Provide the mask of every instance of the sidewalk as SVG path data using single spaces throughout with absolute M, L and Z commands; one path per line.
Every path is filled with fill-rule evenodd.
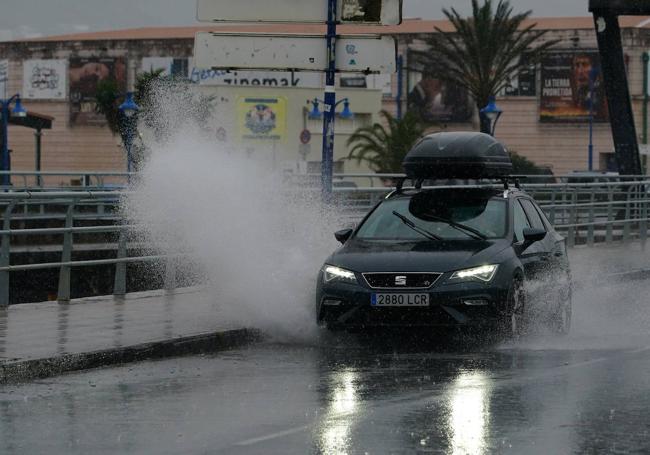
M 45 377 L 76 370 L 146 359 L 218 350 L 241 344 L 257 337 L 254 332 L 225 324 L 220 320 L 217 305 L 209 296 L 196 289 L 181 289 L 171 293 L 156 291 L 130 294 L 121 299 L 110 296 L 77 299 L 68 304 L 53 302 L 14 305 L 5 310 L 0 310 L 0 384 L 40 377 Z

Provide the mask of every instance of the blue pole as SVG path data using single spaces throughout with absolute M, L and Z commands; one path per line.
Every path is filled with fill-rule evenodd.
M 324 201 L 329 201 L 332 190 L 333 159 L 334 145 L 334 124 L 336 100 L 335 85 L 335 76 L 336 66 L 335 62 L 336 26 L 337 0 L 328 0 L 327 47 L 327 61 L 328 65 L 326 73 L 326 78 L 324 100 L 323 133 L 322 162 L 322 174 L 321 178 L 322 190 L 322 196 Z
M 2 103 L 2 171 L 10 171 L 9 166 L 8 135 L 8 128 L 9 106 L 11 100 L 3 100 Z M 10 176 L 7 174 L 3 174 L 1 180 L 2 186 L 7 187 L 10 183 Z
M 127 159 L 127 172 L 131 174 L 132 168 L 132 152 L 131 152 L 133 140 L 132 124 L 132 120 L 130 118 L 127 123 L 129 123 L 126 136 L 126 142 L 125 147 L 126 145 Z

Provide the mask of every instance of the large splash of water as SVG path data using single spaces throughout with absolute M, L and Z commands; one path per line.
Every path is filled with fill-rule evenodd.
M 202 138 L 198 131 L 185 131 L 155 146 L 124 205 L 127 217 L 134 223 L 148 226 L 147 238 L 163 253 L 188 253 L 192 263 L 198 265 L 206 279 L 208 291 L 218 303 L 224 319 L 260 328 L 279 336 L 309 338 L 316 332 L 314 303 L 315 279 L 323 260 L 337 246 L 332 234 L 338 225 L 335 216 L 323 208 L 318 193 L 293 188 L 284 182 L 281 174 L 273 171 L 267 162 L 256 160 L 230 151 L 227 145 L 216 146 L 215 142 Z

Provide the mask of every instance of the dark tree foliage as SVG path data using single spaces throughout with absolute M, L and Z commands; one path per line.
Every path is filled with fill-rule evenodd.
M 472 16 L 463 18 L 454 8 L 442 10 L 454 29 L 455 33 L 446 33 L 436 26 L 436 32 L 427 40 L 428 50 L 414 52 L 409 66 L 414 70 L 423 72 L 425 76 L 432 77 L 456 84 L 466 89 L 472 96 L 478 109 L 485 107 L 491 96 L 495 96 L 509 84 L 510 78 L 524 66 L 536 63 L 540 60 L 542 53 L 559 42 L 559 40 L 542 40 L 546 30 L 534 30 L 536 23 L 525 24 L 532 11 L 515 14 L 509 0 L 499 0 L 495 8 L 495 0 L 486 0 L 480 5 L 478 0 L 472 0 Z M 482 122 L 481 131 L 486 132 L 488 127 Z M 524 54 L 528 57 L 527 61 L 520 59 Z
M 539 166 L 531 160 L 521 155 L 514 151 L 509 151 L 510 155 L 513 166 L 512 174 L 517 175 L 547 175 L 550 171 L 548 167 L 543 166 Z
M 96 101 L 95 110 L 98 114 L 103 114 L 106 118 L 108 127 L 113 134 L 118 134 L 120 127 L 120 113 L 118 108 L 120 103 L 120 91 L 117 81 L 113 79 L 104 79 L 97 83 Z
M 351 147 L 348 158 L 359 162 L 366 161 L 371 169 L 379 173 L 402 173 L 402 163 L 405 156 L 415 143 L 423 134 L 424 128 L 416 114 L 409 112 L 401 119 L 397 119 L 386 111 L 382 111 L 381 116 L 385 119 L 385 124 L 379 123 L 359 128 L 348 138 L 347 145 Z

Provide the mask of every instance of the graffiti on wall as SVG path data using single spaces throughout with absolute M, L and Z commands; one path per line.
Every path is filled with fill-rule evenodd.
M 67 75 L 66 60 L 53 59 L 49 60 L 26 60 L 23 64 L 23 86 L 22 97 L 29 99 L 65 99 L 66 95 Z

